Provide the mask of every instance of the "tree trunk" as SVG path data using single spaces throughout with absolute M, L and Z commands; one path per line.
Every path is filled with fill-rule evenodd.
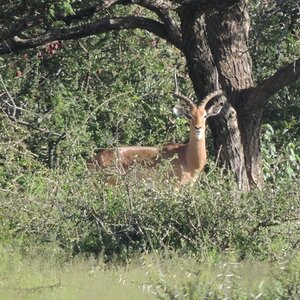
M 246 111 L 242 109 L 242 112 L 240 109 L 238 114 L 239 120 L 239 126 L 241 134 L 241 138 L 244 150 L 244 154 L 246 170 L 250 188 L 256 187 L 261 188 L 263 183 L 262 163 L 260 147 L 260 137 L 262 121 L 262 110 L 255 113 L 250 112 L 252 111 Z
M 226 164 L 235 175 L 241 189 L 246 190 L 253 186 L 261 186 L 262 182 L 260 143 L 260 134 L 262 110 L 258 113 L 251 111 L 250 106 L 246 106 L 247 101 L 245 92 L 253 87 L 252 70 L 252 62 L 247 47 L 248 33 L 250 25 L 247 7 L 247 0 L 240 2 L 229 9 L 225 9 L 221 11 L 207 11 L 202 13 L 200 17 L 190 10 L 181 10 L 182 34 L 185 55 L 189 72 L 197 96 L 200 100 L 204 95 L 219 87 L 226 91 L 228 100 L 221 114 L 209 121 L 216 149 L 216 153 L 220 152 L 221 161 Z M 216 83 L 216 76 L 215 67 L 218 71 L 218 83 Z

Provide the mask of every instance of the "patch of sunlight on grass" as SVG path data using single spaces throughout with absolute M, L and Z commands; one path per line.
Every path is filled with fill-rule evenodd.
M 74 300 L 79 299 L 130 299 L 135 300 L 146 299 L 144 300 L 156 299 L 150 291 L 143 290 L 141 285 L 138 285 L 122 277 L 120 274 L 126 274 L 126 277 L 130 278 L 125 269 L 112 267 L 112 268 L 105 267 L 105 265 L 97 260 L 93 259 L 75 259 L 70 263 L 61 265 L 56 261 L 47 260 L 43 261 L 38 258 L 34 259 L 22 259 L 15 255 L 9 254 L 3 255 L 3 248 L 0 260 L 0 299 L 4 300 L 17 299 L 27 300 L 38 299 L 49 300 L 70 299 Z
M 254 297 L 265 294 L 272 285 L 272 270 L 273 266 L 267 262 L 262 262 L 248 261 L 238 262 L 233 258 L 221 255 L 208 257 L 200 261 L 192 257 L 176 255 L 171 256 L 151 253 L 150 255 L 143 255 L 139 257 L 139 262 L 133 262 L 132 265 L 135 271 L 130 274 L 130 279 L 134 282 L 144 283 L 144 287 L 152 291 L 161 299 L 208 299 L 210 294 L 213 298 L 218 298 L 222 299 L 240 297 Z M 121 275 L 127 277 L 129 273 Z
M 0 299 L 22 299 L 26 300 L 38 299 L 53 300 L 68 299 L 72 300 L 91 299 L 149 300 L 154 299 L 200 299 L 208 295 L 212 295 L 218 298 L 234 297 L 238 296 L 247 297 L 263 294 L 272 284 L 270 279 L 271 267 L 267 264 L 248 262 L 237 263 L 227 257 L 209 258 L 199 261 L 192 257 L 173 254 L 158 253 L 144 254 L 132 259 L 129 264 L 122 266 L 115 263 L 106 266 L 101 259 L 77 257 L 68 262 L 63 263 L 52 256 L 40 254 L 26 257 L 12 251 L 9 252 L 0 247 Z

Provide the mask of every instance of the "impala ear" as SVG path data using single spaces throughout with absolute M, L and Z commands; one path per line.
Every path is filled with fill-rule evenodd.
M 215 115 L 219 114 L 223 107 L 226 101 L 226 97 L 225 99 L 221 99 L 221 101 L 219 101 L 214 104 L 208 109 L 207 110 L 207 117 L 215 116 Z
M 190 113 L 187 112 L 184 108 L 178 107 L 174 107 L 173 109 L 173 113 L 178 117 L 182 118 L 186 118 L 190 119 L 191 117 Z

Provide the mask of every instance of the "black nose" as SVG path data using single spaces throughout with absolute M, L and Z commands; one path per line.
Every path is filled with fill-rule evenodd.
M 202 128 L 201 126 L 197 127 L 199 126 L 195 126 L 195 129 L 198 130 Z

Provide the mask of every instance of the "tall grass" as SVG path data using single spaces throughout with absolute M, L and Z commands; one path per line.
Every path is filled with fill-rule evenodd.
M 279 186 L 267 185 L 263 191 L 256 190 L 249 193 L 244 193 L 238 190 L 229 175 L 219 174 L 216 170 L 207 175 L 203 174 L 195 184 L 182 187 L 179 191 L 175 190 L 173 184 L 165 183 L 165 180 L 157 180 L 150 189 L 148 184 L 136 181 L 131 177 L 120 178 L 119 185 L 115 187 L 106 184 L 106 178 L 100 173 L 82 173 L 50 171 L 33 174 L 29 173 L 20 175 L 9 188 L 0 190 L 1 240 L 19 241 L 23 248 L 51 243 L 55 243 L 60 250 L 72 255 L 86 253 L 98 254 L 103 253 L 107 260 L 116 255 L 122 260 L 137 252 L 167 249 L 192 253 L 199 258 L 212 250 L 220 252 L 230 249 L 235 251 L 240 259 L 253 257 L 257 259 L 275 258 L 298 250 L 299 209 L 300 187 L 297 182 L 286 182 Z
M 1 284 L 0 291 L 0 298 L 5 300 L 12 299 L 56 299 L 133 299 L 155 299 L 151 293 L 145 293 L 141 287 L 123 282 L 121 274 L 128 274 L 130 277 L 132 272 L 128 272 L 123 268 L 107 268 L 101 261 L 94 259 L 84 259 L 78 257 L 70 261 L 63 263 L 50 256 L 45 256 L 41 253 L 31 258 L 27 257 L 25 259 L 23 253 L 20 258 L 16 253 L 9 253 L 6 248 L 1 247 L 1 253 L 0 280 Z
M 281 180 L 280 185 L 266 184 L 265 189 L 244 193 L 238 190 L 233 179 L 212 166 L 209 174 L 202 174 L 197 182 L 177 189 L 173 183 L 166 182 L 163 171 L 156 181 L 151 184 L 136 181 L 134 176 L 119 176 L 119 185 L 115 187 L 106 184 L 107 178 L 101 173 L 88 173 L 80 168 L 61 171 L 57 170 L 39 169 L 35 171 L 24 171 L 0 189 L 0 241 L 1 245 L 0 287 L 1 299 L 132 299 L 251 299 L 296 298 L 299 294 L 299 210 L 300 186 L 298 181 Z
M 96 258 L 79 256 L 64 262 L 57 258 L 57 253 L 51 256 L 48 248 L 48 255 L 43 255 L 43 252 L 24 256 L 24 253 L 11 252 L 5 247 L 1 245 L 0 272 L 0 298 L 5 300 L 12 299 L 122 299 L 191 299 L 199 300 L 204 299 L 298 299 L 299 293 L 299 285 L 300 265 L 299 256 L 285 262 L 261 262 L 246 260 L 241 262 L 237 260 L 233 252 L 221 255 L 212 252 L 204 259 L 198 260 L 194 256 L 161 251 L 148 254 L 144 253 L 134 257 L 125 264 L 105 263 L 101 257 Z

